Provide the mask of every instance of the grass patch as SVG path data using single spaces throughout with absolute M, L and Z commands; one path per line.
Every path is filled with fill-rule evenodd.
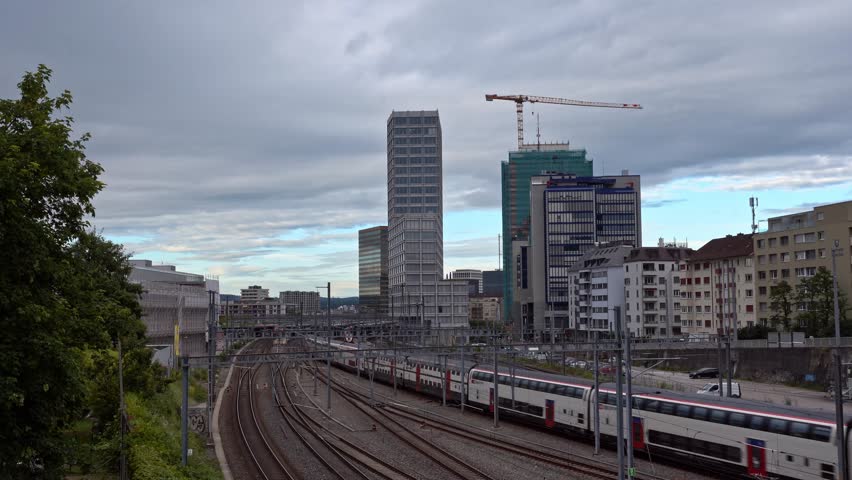
M 191 433 L 189 439 L 194 455 L 190 457 L 187 467 L 180 467 L 181 456 L 180 423 L 181 388 L 180 382 L 173 382 L 163 393 L 144 399 L 131 393 L 127 397 L 128 412 L 131 417 L 131 430 L 128 436 L 130 470 L 134 479 L 148 480 L 171 479 L 203 479 L 217 480 L 223 478 L 217 464 L 207 456 L 203 439 Z

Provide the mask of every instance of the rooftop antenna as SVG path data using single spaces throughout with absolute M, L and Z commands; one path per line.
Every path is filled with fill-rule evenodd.
M 752 227 L 752 234 L 755 234 L 757 232 L 758 226 L 756 222 L 756 208 L 758 205 L 758 197 L 749 197 L 749 204 L 751 208 L 752 220 L 751 229 Z

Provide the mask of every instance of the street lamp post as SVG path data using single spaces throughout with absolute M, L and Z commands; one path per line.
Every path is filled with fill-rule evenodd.
M 834 348 L 835 370 L 835 389 L 834 393 L 835 399 L 838 466 L 840 473 L 839 477 L 845 480 L 849 480 L 849 475 L 846 467 L 845 448 L 845 436 L 843 433 L 843 388 L 841 384 L 842 378 L 842 366 L 840 346 L 841 345 L 840 334 L 840 322 L 838 292 L 836 269 L 836 257 L 842 256 L 843 251 L 838 240 L 834 240 L 834 244 L 831 251 L 832 261 L 833 294 L 834 310 L 835 336 L 835 350 Z

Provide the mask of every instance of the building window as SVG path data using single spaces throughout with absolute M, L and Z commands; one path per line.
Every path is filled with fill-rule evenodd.
M 752 282 L 753 280 L 753 274 L 749 273 L 748 273 L 746 274 L 745 275 L 745 282 Z
M 786 263 L 790 261 L 791 257 L 790 253 L 788 252 L 786 252 L 781 254 L 781 261 L 782 263 Z
M 820 240 L 825 240 L 825 238 L 824 231 L 820 231 L 818 232 L 817 233 L 817 239 Z
M 775 248 L 777 245 L 777 238 L 771 238 L 769 239 L 768 240 L 768 244 L 769 248 Z
M 766 272 L 764 271 L 759 271 L 758 274 L 758 279 L 761 280 L 765 280 L 766 278 Z
M 816 219 L 820 221 L 823 220 L 824 220 L 824 213 L 822 212 L 817 212 Z
M 761 249 L 764 248 L 765 248 L 765 240 L 763 239 L 758 239 L 757 242 L 757 248 Z
M 780 245 L 783 246 L 787 246 L 789 243 L 789 237 L 787 236 L 784 236 L 780 237 Z
M 751 298 L 749 297 L 753 297 L 753 289 L 746 289 L 745 292 L 745 296 Z
M 756 258 L 758 258 L 758 265 L 765 265 L 766 263 L 766 256 L 764 255 L 760 255 Z
M 760 287 L 759 288 L 759 295 L 764 296 L 767 294 L 767 287 L 763 286 L 762 286 Z

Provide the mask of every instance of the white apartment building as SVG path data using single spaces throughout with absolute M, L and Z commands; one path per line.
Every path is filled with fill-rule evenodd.
M 681 335 L 681 311 L 675 311 L 674 305 L 680 299 L 674 295 L 675 290 L 680 290 L 680 278 L 681 264 L 685 265 L 694 251 L 680 246 L 664 246 L 661 241 L 659 247 L 645 247 L 632 249 L 624 261 L 624 273 L 625 305 L 623 317 L 630 336 L 664 338 Z
M 749 234 L 739 234 L 735 236 L 730 235 L 712 240 L 696 251 L 686 264 L 681 264 L 680 277 L 679 304 L 682 328 L 681 333 L 696 336 L 716 335 L 725 330 L 736 336 L 736 329 L 755 325 L 755 271 L 753 249 L 753 236 Z
M 624 260 L 633 249 L 632 245 L 602 246 L 589 251 L 577 260 L 569 270 L 569 328 L 574 331 L 574 338 L 588 338 L 591 332 L 608 335 L 615 331 L 615 312 L 612 307 L 624 305 L 625 295 L 625 279 Z
M 258 301 L 267 299 L 269 296 L 269 289 L 265 289 L 258 285 L 252 285 L 245 289 L 241 289 L 240 300 L 244 302 Z

